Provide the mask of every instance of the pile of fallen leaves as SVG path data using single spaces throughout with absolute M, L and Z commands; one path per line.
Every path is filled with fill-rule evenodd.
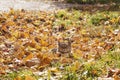
M 101 26 L 97 27 L 84 27 L 84 25 L 87 25 L 87 19 L 85 16 L 77 15 L 75 16 L 79 16 L 77 20 L 76 19 L 71 22 L 69 21 L 69 17 L 67 16 L 66 18 L 65 14 L 60 14 L 59 16 L 59 12 L 52 13 L 52 12 L 35 11 L 31 11 L 19 10 L 15 11 L 12 9 L 8 12 L 2 12 L 0 15 L 0 74 L 1 76 L 14 72 L 18 71 L 22 69 L 26 69 L 30 70 L 36 74 L 39 74 L 36 72 L 40 72 L 44 71 L 41 75 L 46 73 L 44 70 L 46 69 L 47 71 L 47 79 L 51 79 L 50 75 L 53 74 L 51 75 L 58 76 L 54 79 L 59 79 L 61 78 L 61 74 L 64 74 L 64 66 L 69 65 L 73 63 L 70 68 L 74 72 L 80 69 L 84 64 L 79 62 L 77 62 L 81 59 L 85 60 L 85 62 L 89 62 L 89 61 L 93 60 L 93 62 L 101 58 L 101 55 L 105 54 L 108 51 L 114 49 L 114 47 L 119 45 L 120 37 L 120 31 L 117 27 L 117 29 L 113 28 L 112 24 L 117 24 L 119 27 L 120 21 L 120 15 L 116 18 L 112 18 L 106 19 L 109 21 L 100 20 L 100 23 L 104 21 L 105 24 Z M 58 50 L 58 41 L 64 40 L 64 38 L 69 38 L 71 41 L 71 53 L 61 53 Z M 34 80 L 35 78 L 30 75 L 24 77 L 25 80 Z M 22 80 L 21 76 L 17 76 L 13 79 L 16 80 Z M 54 66 L 57 62 L 61 64 L 59 68 Z M 59 22 L 60 21 L 65 21 L 68 23 L 65 23 L 55 24 Z M 92 75 L 97 73 L 93 71 Z M 60 74 L 54 74 L 54 72 L 58 73 Z M 71 56 L 67 55 L 71 54 Z M 115 21 L 112 20 L 114 19 Z

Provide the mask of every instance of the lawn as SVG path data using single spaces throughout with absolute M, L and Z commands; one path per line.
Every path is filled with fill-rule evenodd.
M 94 11 L 96 12 L 83 11 L 72 9 L 57 10 L 54 12 L 36 11 L 18 10 L 10 9 L 10 11 L 8 12 L 1 12 L 0 15 L 0 71 L 0 80 L 96 80 L 99 78 L 106 78 L 104 79 L 112 78 L 115 80 L 120 80 L 120 75 L 119 77 L 120 69 L 120 55 L 119 57 L 120 49 L 120 12 L 118 11 Z M 59 41 L 61 44 L 66 43 L 72 47 L 70 47 L 66 45 L 62 47 L 65 49 L 60 50 L 61 45 L 60 47 Z M 68 49 L 66 48 L 70 48 L 68 52 L 62 51 Z M 71 41 L 69 42 L 65 42 L 69 40 Z

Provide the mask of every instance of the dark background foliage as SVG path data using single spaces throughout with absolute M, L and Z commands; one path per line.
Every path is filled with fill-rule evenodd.
M 89 4 L 102 3 L 102 4 L 114 2 L 115 3 L 120 3 L 120 0 L 67 0 L 67 2 L 72 3 L 76 3 L 85 4 Z

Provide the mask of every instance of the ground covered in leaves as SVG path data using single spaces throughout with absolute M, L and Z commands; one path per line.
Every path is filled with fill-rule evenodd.
M 16 12 L 12 9 L 8 12 L 1 12 L 0 15 L 0 80 L 95 80 L 100 79 L 105 77 L 106 79 L 110 78 L 114 78 L 115 80 L 119 80 L 120 66 L 120 55 L 119 57 L 120 51 L 120 12 L 109 12 L 111 11 L 97 12 L 92 13 L 90 12 L 84 12 L 73 10 L 61 10 L 53 12 L 35 11 L 16 10 Z M 66 38 L 71 40 L 71 53 L 62 53 L 58 51 L 59 44 L 57 43 L 60 41 L 64 41 Z

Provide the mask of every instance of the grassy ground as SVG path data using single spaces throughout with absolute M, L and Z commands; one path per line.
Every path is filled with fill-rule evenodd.
M 1 45 L 5 44 L 6 47 L 4 51 L 4 49 L 0 48 L 0 52 L 2 56 L 0 58 L 0 64 L 5 65 L 0 67 L 0 79 L 3 80 L 47 80 L 97 80 L 98 77 L 103 77 L 108 76 L 113 78 L 113 75 L 117 76 L 119 76 L 114 74 L 110 75 L 109 73 L 109 69 L 111 69 L 115 70 L 120 68 L 120 55 L 119 57 L 120 49 L 120 12 L 116 12 L 106 11 L 100 12 L 98 11 L 93 13 L 89 12 L 82 12 L 78 10 L 61 10 L 54 12 L 56 13 L 46 12 L 33 12 L 35 13 L 28 11 L 21 10 L 23 11 L 17 11 L 11 10 L 10 12 L 6 13 L 1 13 L 0 19 L 1 19 L 0 25 L 2 25 L 2 27 L 0 27 L 0 36 L 1 40 L 4 39 L 0 42 L 0 46 Z M 73 40 L 72 47 L 72 57 L 66 55 L 70 53 L 66 53 L 62 55 L 58 55 L 58 52 L 52 51 L 57 45 L 57 41 L 62 38 L 69 38 Z M 29 61 L 33 59 L 34 58 L 38 58 L 40 62 L 35 64 L 36 65 L 27 65 L 27 61 Z M 14 59 L 16 58 L 18 60 L 22 61 L 22 63 L 15 63 Z M 23 41 L 24 40 L 31 41 L 32 39 L 32 43 L 28 43 Z M 7 46 L 8 44 L 16 46 L 14 48 Z M 51 40 L 51 44 L 47 41 L 47 40 Z M 9 41 L 14 43 L 9 43 L 5 41 Z M 10 51 L 5 51 L 7 50 L 6 49 L 10 49 Z M 52 36 L 49 36 L 51 32 Z M 8 52 L 8 56 L 6 53 L 4 52 Z M 3 26 L 6 24 L 8 26 Z M 11 63 L 13 67 L 10 66 Z M 4 56 L 6 55 L 7 59 Z M 33 55 L 32 57 L 30 56 Z

